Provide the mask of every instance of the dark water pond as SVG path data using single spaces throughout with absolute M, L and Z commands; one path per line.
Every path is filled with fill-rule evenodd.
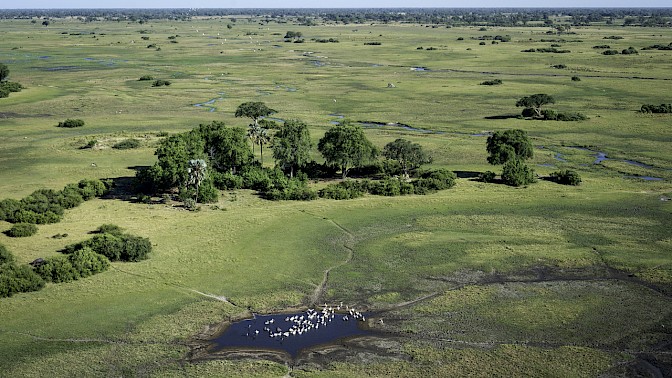
M 353 312 L 337 313 L 334 310 L 330 311 L 326 309 L 290 314 L 256 315 L 252 318 L 233 323 L 220 335 L 212 340 L 212 350 L 215 352 L 228 349 L 247 349 L 284 351 L 295 358 L 302 349 L 333 343 L 345 338 L 372 334 L 372 332 L 362 327 L 365 323 L 366 313 L 357 315 Z
M 663 178 L 658 177 L 646 176 L 629 175 L 623 177 L 633 179 L 638 179 L 646 181 L 663 181 Z

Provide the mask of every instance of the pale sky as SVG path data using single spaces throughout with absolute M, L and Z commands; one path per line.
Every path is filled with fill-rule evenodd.
M 459 8 L 476 8 L 480 7 L 491 8 L 505 7 L 510 8 L 523 7 L 549 8 L 554 7 L 566 8 L 573 7 L 670 7 L 669 0 L 540 0 L 420 0 L 332 0 L 322 1 L 290 0 L 93 0 L 25 0 L 17 2 L 7 1 L 12 4 L 0 6 L 4 9 L 96 8 L 264 8 L 387 8 L 432 7 Z

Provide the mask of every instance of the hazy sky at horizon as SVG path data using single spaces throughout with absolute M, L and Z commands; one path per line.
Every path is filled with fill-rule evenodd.
M 636 2 L 631 0 L 512 0 L 503 2 L 498 0 L 475 0 L 471 1 L 441 0 L 331 0 L 323 2 L 314 2 L 303 0 L 286 0 L 282 1 L 260 0 L 128 0 L 98 0 L 94 2 L 90 0 L 26 0 L 1 6 L 0 9 L 64 9 L 87 8 L 249 8 L 388 8 L 431 7 L 460 8 L 500 8 L 531 7 L 542 8 L 559 7 L 563 8 L 572 7 L 670 7 L 668 0 L 641 0 Z

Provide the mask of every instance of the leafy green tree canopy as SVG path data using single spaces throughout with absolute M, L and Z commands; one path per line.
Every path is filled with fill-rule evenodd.
M 525 160 L 533 157 L 533 147 L 525 131 L 518 129 L 509 129 L 511 130 L 498 131 L 488 137 L 486 147 L 487 152 L 491 155 L 487 159 L 488 163 L 495 165 L 500 164 L 504 164 L 508 161 L 514 159 Z
M 358 167 L 375 159 L 378 154 L 378 150 L 366 137 L 363 130 L 360 126 L 345 123 L 336 126 L 327 131 L 324 136 L 318 143 L 318 149 L 325 159 L 327 163 L 337 165 L 341 170 L 342 174 L 342 178 L 346 178 L 349 170 L 353 167 Z
M 527 96 L 523 97 L 516 102 L 516 107 L 523 107 L 527 109 L 532 109 L 536 117 L 543 118 L 541 107 L 548 104 L 555 104 L 555 99 L 551 96 L 547 94 L 533 94 L 535 95 Z
M 273 156 L 279 166 L 290 169 L 290 177 L 293 177 L 296 170 L 308 162 L 310 158 L 310 151 L 313 145 L 307 125 L 303 122 L 299 120 L 287 120 L 284 125 L 275 135 L 273 141 Z
M 271 114 L 276 113 L 276 111 L 272 109 L 267 107 L 263 102 L 246 102 L 239 105 L 235 113 L 235 117 L 244 117 L 251 118 L 256 126 L 258 125 L 258 121 L 260 117 L 265 117 Z
M 415 169 L 426 163 L 430 163 L 432 161 L 431 157 L 425 152 L 419 144 L 411 142 L 405 139 L 400 138 L 387 144 L 383 150 L 383 156 L 389 159 L 398 161 L 407 177 L 410 169 Z

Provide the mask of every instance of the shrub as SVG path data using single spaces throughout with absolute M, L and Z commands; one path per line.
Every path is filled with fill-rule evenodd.
M 387 178 L 387 179 L 380 181 L 370 183 L 369 192 L 374 195 L 391 196 L 397 196 L 401 194 L 401 189 L 400 180 L 395 178 Z
M 552 180 L 560 184 L 567 185 L 573 185 L 575 186 L 580 184 L 582 180 L 577 172 L 572 170 L 563 170 L 554 172 L 550 175 Z
M 43 279 L 38 275 L 27 265 L 17 265 L 13 262 L 9 262 L 4 264 L 0 263 L 0 297 L 11 297 L 13 294 L 23 292 L 37 291 L 44 287 L 45 283 Z
M 79 277 L 84 278 L 104 271 L 108 269 L 110 265 L 110 261 L 106 257 L 95 252 L 90 248 L 82 248 L 69 255 L 68 257 L 73 268 Z
M 36 273 L 46 281 L 55 283 L 68 282 L 79 279 L 80 275 L 75 269 L 67 256 L 62 255 L 45 259 L 36 269 Z
M 14 262 L 14 257 L 4 245 L 0 244 L 0 265 Z
M 107 185 L 103 181 L 96 179 L 88 180 L 84 179 L 86 180 L 81 180 L 78 184 L 80 194 L 85 201 L 95 197 L 100 197 L 107 193 L 109 189 Z
M 95 252 L 107 257 L 111 261 L 140 261 L 148 258 L 148 254 L 150 253 L 152 248 L 149 239 L 127 234 L 120 233 L 116 234 L 105 233 L 97 235 L 90 239 L 82 242 L 66 246 L 63 252 L 70 254 L 84 248 L 90 248 Z
M 154 80 L 154 77 L 150 75 L 144 75 L 142 76 L 137 80 L 142 81 L 149 81 Z
M 616 50 L 612 50 L 610 49 L 602 52 L 603 55 L 617 55 L 620 53 Z
M 68 128 L 84 127 L 85 123 L 84 121 L 80 119 L 65 119 L 67 120 L 58 123 L 57 127 Z
M 550 66 L 553 68 L 560 69 L 565 69 L 568 67 L 564 64 L 558 64 Z
M 370 182 L 365 180 L 347 180 L 334 184 L 330 184 L 319 191 L 319 196 L 323 198 L 341 200 L 359 198 L 369 191 Z
M 123 233 L 123 229 L 119 226 L 114 224 L 103 224 L 93 231 L 90 233 L 99 234 L 104 234 L 106 233 L 115 235 L 119 235 Z
M 556 119 L 556 120 L 561 121 L 581 121 L 586 120 L 589 118 L 587 116 L 581 113 L 558 113 Z
M 572 76 L 571 80 L 574 81 L 581 81 L 580 77 L 576 76 Z
M 14 214 L 19 210 L 20 210 L 22 206 L 20 201 L 13 199 L 5 199 L 0 202 L 0 220 L 6 220 L 11 223 L 14 218 Z
M 642 113 L 672 113 L 672 104 L 662 104 L 658 106 L 650 104 L 645 104 L 641 106 L 640 111 Z
M 609 45 L 597 45 L 592 47 L 594 49 L 609 49 L 612 47 Z
M 197 201 L 201 203 L 216 203 L 219 198 L 219 191 L 215 186 L 212 178 L 208 177 L 201 184 L 199 188 Z
M 167 86 L 171 85 L 171 82 L 167 80 L 161 79 L 156 79 L 152 84 L 153 87 Z
M 117 149 L 132 149 L 140 147 L 140 141 L 136 139 L 127 139 L 122 141 L 121 141 L 113 145 L 112 148 Z
M 5 234 L 10 237 L 27 237 L 32 236 L 36 234 L 38 230 L 37 226 L 35 224 L 27 223 L 17 223 L 12 226 L 9 230 L 5 231 Z
M 480 83 L 480 85 L 500 85 L 502 84 L 502 80 L 498 79 L 493 79 L 495 80 L 491 80 L 485 81 Z
M 373 41 L 375 42 L 365 42 L 364 45 L 372 45 L 376 46 L 379 45 L 383 45 L 381 44 L 383 43 L 379 42 Z
M 217 189 L 224 190 L 239 189 L 243 187 L 243 179 L 241 176 L 235 175 L 229 172 L 222 173 L 215 171 L 211 173 L 214 185 Z
M 15 92 L 20 92 L 24 87 L 19 83 L 17 82 L 3 81 L 1 82 L 0 83 L 0 88 L 10 93 Z
M 638 54 L 638 51 L 633 47 L 629 47 L 629 48 L 622 50 L 621 54 L 626 55 L 634 54 Z
M 504 183 L 511 186 L 520 186 L 529 184 L 535 182 L 534 171 L 531 169 L 519 159 L 511 159 L 504 164 L 501 178 Z
M 487 172 L 479 173 L 479 180 L 486 183 L 494 182 L 494 181 L 496 177 L 496 173 L 491 171 L 485 171 Z

